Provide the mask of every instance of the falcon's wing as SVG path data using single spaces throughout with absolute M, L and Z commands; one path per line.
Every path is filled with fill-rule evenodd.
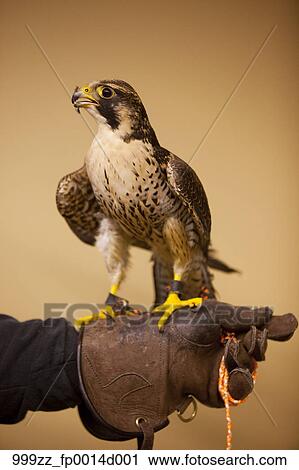
M 204 189 L 198 177 L 191 167 L 185 162 L 165 149 L 160 148 L 156 155 L 157 160 L 163 170 L 171 190 L 182 202 L 191 215 L 199 236 L 201 249 L 206 261 L 202 260 L 205 265 L 200 268 L 200 272 L 204 270 L 206 281 L 205 285 L 199 285 L 204 282 L 203 275 L 197 276 L 189 276 L 190 278 L 184 287 L 183 298 L 195 297 L 200 291 L 203 288 L 210 284 L 210 275 L 208 272 L 208 250 L 210 242 L 211 218 L 208 202 Z M 156 296 L 155 301 L 156 305 L 162 303 L 166 298 L 173 275 L 173 270 L 171 265 L 167 265 L 155 255 L 153 273 Z M 212 285 L 209 289 L 213 292 Z
M 63 177 L 59 182 L 56 194 L 56 202 L 59 213 L 63 216 L 73 232 L 78 236 L 81 241 L 91 245 L 95 244 L 96 239 L 103 216 L 101 212 L 100 207 L 96 199 L 87 174 L 85 165 L 82 168 Z
M 166 173 L 168 182 L 173 192 L 179 197 L 190 213 L 196 226 L 201 242 L 201 247 L 203 254 L 207 256 L 210 242 L 211 218 L 207 197 L 203 187 L 198 177 L 192 168 L 188 164 L 178 157 L 170 153 L 165 156 L 166 168 Z
M 156 155 L 158 161 L 160 165 L 164 170 L 169 185 L 172 191 L 183 203 L 191 215 L 196 227 L 200 240 L 201 249 L 205 258 L 198 267 L 200 271 L 200 275 L 196 272 L 190 273 L 188 281 L 184 287 L 183 298 L 188 298 L 197 296 L 201 289 L 208 287 L 209 291 L 209 295 L 213 297 L 215 294 L 211 281 L 211 275 L 208 268 L 215 269 L 226 272 L 235 272 L 237 271 L 214 257 L 213 251 L 209 247 L 210 243 L 211 217 L 207 197 L 203 187 L 198 177 L 192 168 L 183 160 L 164 149 L 160 147 L 160 151 Z M 167 266 L 162 260 L 156 257 L 154 261 L 154 279 L 156 295 L 156 303 L 160 303 L 165 300 L 168 288 L 173 275 L 171 266 Z

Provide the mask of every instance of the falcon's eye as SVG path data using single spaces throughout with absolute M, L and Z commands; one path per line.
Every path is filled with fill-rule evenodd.
M 110 87 L 106 86 L 102 86 L 98 88 L 97 87 L 97 91 L 100 97 L 101 96 L 103 98 L 108 99 L 112 98 L 115 94 L 114 90 Z

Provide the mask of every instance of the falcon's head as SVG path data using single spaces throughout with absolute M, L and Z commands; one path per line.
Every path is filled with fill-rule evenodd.
M 72 103 L 80 113 L 80 108 L 85 108 L 96 120 L 101 127 L 106 127 L 115 132 L 126 141 L 133 139 L 139 139 L 148 141 L 155 145 L 158 142 L 154 132 L 149 122 L 147 114 L 140 98 L 132 86 L 125 82 L 120 80 L 103 80 L 101 81 L 96 81 L 82 87 L 77 87 L 74 92 L 72 98 Z

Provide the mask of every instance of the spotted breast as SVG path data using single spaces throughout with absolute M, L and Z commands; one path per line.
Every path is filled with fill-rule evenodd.
M 104 212 L 107 216 L 117 220 L 125 232 L 132 236 L 141 240 L 146 240 L 154 243 L 162 238 L 163 226 L 167 218 L 173 214 L 179 215 L 183 208 L 179 199 L 173 194 L 163 173 L 154 156 L 154 152 L 151 144 L 138 140 L 133 140 L 126 142 L 115 133 L 102 131 L 95 138 L 86 157 L 86 168 L 95 194 Z

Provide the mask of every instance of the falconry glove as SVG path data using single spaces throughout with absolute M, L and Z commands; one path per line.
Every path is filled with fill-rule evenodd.
M 80 417 L 87 430 L 100 439 L 119 441 L 137 438 L 139 449 L 152 449 L 154 433 L 168 425 L 168 416 L 175 411 L 183 421 L 188 421 L 195 417 L 197 405 L 195 399 L 207 406 L 219 408 L 226 406 L 225 396 L 233 400 L 243 400 L 253 389 L 254 383 L 252 375 L 256 367 L 256 361 L 264 360 L 268 340 L 285 341 L 291 338 L 298 324 L 293 314 L 274 316 L 270 308 L 238 307 L 213 300 L 207 300 L 200 307 L 177 310 L 161 332 L 157 326 L 159 317 L 152 314 L 122 314 L 113 318 L 99 319 L 81 328 L 78 355 L 79 374 L 84 401 L 79 407 Z M 193 409 L 189 418 L 185 416 L 185 411 L 192 403 Z M 219 379 L 222 370 L 226 374 L 222 388 Z

